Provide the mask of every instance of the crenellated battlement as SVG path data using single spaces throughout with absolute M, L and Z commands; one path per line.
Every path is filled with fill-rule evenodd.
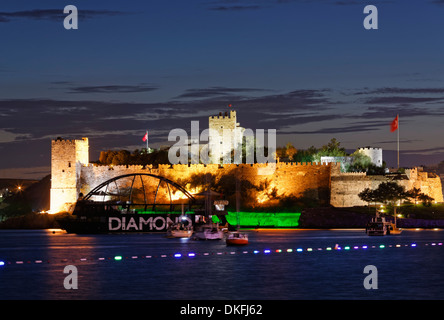
M 341 172 L 340 174 L 339 172 L 339 176 L 366 176 L 366 172 Z
M 51 141 L 52 145 L 75 145 L 79 143 L 88 143 L 88 138 L 83 137 L 83 138 L 79 140 L 77 139 L 63 139 L 59 137 L 59 138 L 56 139 Z
M 75 204 L 80 193 L 86 194 L 98 185 L 112 178 L 127 174 L 142 173 L 148 173 L 166 177 L 181 184 L 186 188 L 190 188 L 194 176 L 202 174 L 213 174 L 215 181 L 228 176 L 234 180 L 236 175 L 248 180 L 253 186 L 262 187 L 267 186 L 268 190 L 258 191 L 258 203 L 265 201 L 274 201 L 268 195 L 273 193 L 276 197 L 311 197 L 325 204 L 329 204 L 340 207 L 366 204 L 359 199 L 358 194 L 365 188 L 376 188 L 378 184 L 389 179 L 385 176 L 369 176 L 364 172 L 355 172 L 347 173 L 341 172 L 341 162 L 324 163 L 320 162 L 287 162 L 242 164 L 182 164 L 172 165 L 168 164 L 152 165 L 106 165 L 90 164 L 88 156 L 89 150 L 88 137 L 80 140 L 69 140 L 60 138 L 52 141 L 51 188 L 51 212 L 58 212 L 67 210 Z M 439 177 L 433 177 L 415 168 L 405 170 L 408 179 L 402 181 L 407 191 L 414 186 L 420 188 L 425 193 L 431 196 L 438 202 L 443 200 Z M 370 155 L 375 150 L 376 156 L 383 151 L 379 148 L 362 148 Z M 198 188 L 193 187 L 195 192 L 199 192 Z
M 359 148 L 359 150 L 366 151 L 377 151 L 382 150 L 382 148 L 372 147 L 361 147 L 363 148 Z
M 218 116 L 210 116 L 209 119 L 220 120 L 236 120 L 236 111 L 234 110 L 230 110 L 230 112 L 225 112 L 224 115 L 221 111 Z

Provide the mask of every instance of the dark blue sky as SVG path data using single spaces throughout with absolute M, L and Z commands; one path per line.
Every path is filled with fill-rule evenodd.
M 169 131 L 175 128 L 189 128 L 191 120 L 199 120 L 202 130 L 208 126 L 208 116 L 227 110 L 229 102 L 237 111 L 240 124 L 246 128 L 277 129 L 279 146 L 291 141 L 298 148 L 319 147 L 335 136 L 348 150 L 364 146 L 383 147 L 388 165 L 395 166 L 392 150 L 396 149 L 396 134 L 389 132 L 389 122 L 400 113 L 401 166 L 437 163 L 444 159 L 443 128 L 444 102 L 444 1 L 436 0 L 401 1 L 315 0 L 280 0 L 94 1 L 24 1 L 2 3 L 0 10 L 0 121 L 0 177 L 16 176 L 31 177 L 13 168 L 25 168 L 35 176 L 44 175 L 50 163 L 50 140 L 59 136 L 70 138 L 90 137 L 91 159 L 96 159 L 101 149 L 143 148 L 142 136 L 147 128 L 150 132 L 150 143 L 154 146 L 166 144 Z M 65 30 L 63 26 L 63 7 L 71 4 L 77 6 L 80 16 L 79 30 Z M 363 9 L 368 4 L 376 5 L 379 16 L 379 30 L 365 30 Z

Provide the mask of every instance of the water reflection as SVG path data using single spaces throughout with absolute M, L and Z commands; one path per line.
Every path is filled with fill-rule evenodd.
M 56 230 L 36 231 L 0 231 L 0 260 L 13 263 L 0 267 L 0 299 L 338 299 L 444 299 L 444 276 L 441 270 L 444 260 L 443 249 L 444 231 L 404 231 L 400 236 L 368 237 L 362 230 L 248 230 L 250 244 L 245 247 L 227 247 L 223 241 L 194 241 L 190 239 L 168 239 L 159 234 L 73 235 Z M 378 267 L 380 287 L 375 293 L 363 289 L 363 269 L 368 263 Z M 66 290 L 63 285 L 64 275 L 63 270 L 68 263 L 78 267 L 79 290 Z M 338 242 L 345 250 L 326 250 L 327 246 L 333 248 Z M 23 261 L 19 266 L 14 262 L 18 260 Z M 121 256 L 122 260 L 115 260 L 115 256 Z M 418 247 L 412 247 L 410 243 L 416 243 Z M 196 253 L 193 258 L 188 253 Z M 267 248 L 271 253 L 264 253 Z M 182 254 L 175 258 L 176 253 Z

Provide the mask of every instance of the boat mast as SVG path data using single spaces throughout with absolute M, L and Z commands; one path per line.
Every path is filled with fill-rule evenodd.
M 240 208 L 240 180 L 238 175 L 236 175 L 236 214 L 237 226 L 237 230 L 241 229 L 240 228 L 240 220 L 239 216 Z

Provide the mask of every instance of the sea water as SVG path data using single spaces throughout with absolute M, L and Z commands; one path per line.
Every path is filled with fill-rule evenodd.
M 444 230 L 406 230 L 399 236 L 368 237 L 363 229 L 349 230 L 246 230 L 249 236 L 249 245 L 241 247 L 227 247 L 224 241 L 197 241 L 190 239 L 167 239 L 164 234 L 119 234 L 85 235 L 68 234 L 61 230 L 0 230 L 0 299 L 100 299 L 209 300 L 226 299 L 230 300 L 348 299 L 444 299 Z M 367 289 L 363 284 L 368 275 L 363 271 L 368 265 L 376 267 L 377 272 L 371 275 L 377 283 L 377 288 Z M 66 288 L 66 279 L 72 281 L 75 275 L 76 288 Z M 76 270 L 75 274 L 65 270 Z M 74 269 L 64 268 L 74 265 Z

